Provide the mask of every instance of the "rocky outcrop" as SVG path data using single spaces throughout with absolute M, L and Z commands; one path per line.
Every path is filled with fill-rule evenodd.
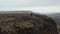
M 58 34 L 57 30 L 57 26 L 54 20 L 53 21 L 50 17 L 43 15 L 34 13 L 30 12 L 32 13 L 23 13 L 19 14 L 21 13 L 17 14 L 16 13 L 12 14 L 1 14 L 0 17 L 0 34 Z M 2 16 L 4 17 L 1 17 Z M 2 19 L 1 20 L 1 18 L 2 18 Z

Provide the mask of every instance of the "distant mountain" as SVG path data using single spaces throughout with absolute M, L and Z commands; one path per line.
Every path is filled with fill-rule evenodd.
M 60 24 L 60 13 L 57 13 L 53 14 L 47 15 L 52 18 L 57 22 L 55 23 Z

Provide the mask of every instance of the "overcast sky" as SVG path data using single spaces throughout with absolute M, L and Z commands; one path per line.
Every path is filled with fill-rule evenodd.
M 46 13 L 55 13 L 53 12 L 57 13 L 55 12 L 60 12 L 60 0 L 0 0 L 0 11 L 15 10 L 30 10 L 35 12 Z

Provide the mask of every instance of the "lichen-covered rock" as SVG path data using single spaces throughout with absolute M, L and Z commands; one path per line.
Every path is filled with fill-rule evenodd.
M 51 18 L 44 15 L 42 15 L 34 13 L 18 13 L 20 14 L 16 13 L 18 14 L 14 13 L 15 14 L 11 13 L 13 14 L 0 14 L 0 34 L 58 34 L 57 30 L 57 26 L 54 20 L 51 19 Z

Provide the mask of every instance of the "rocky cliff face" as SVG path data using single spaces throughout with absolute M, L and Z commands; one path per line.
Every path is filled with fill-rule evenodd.
M 0 14 L 0 34 L 58 34 L 57 30 L 57 26 L 55 22 L 53 22 L 55 21 L 51 19 L 51 18 L 44 15 L 42 15 L 34 13 L 31 13 L 27 14 L 29 13 L 25 13 L 21 14 L 23 13 L 19 14 L 21 13 L 17 14 L 16 13 L 14 14 Z

